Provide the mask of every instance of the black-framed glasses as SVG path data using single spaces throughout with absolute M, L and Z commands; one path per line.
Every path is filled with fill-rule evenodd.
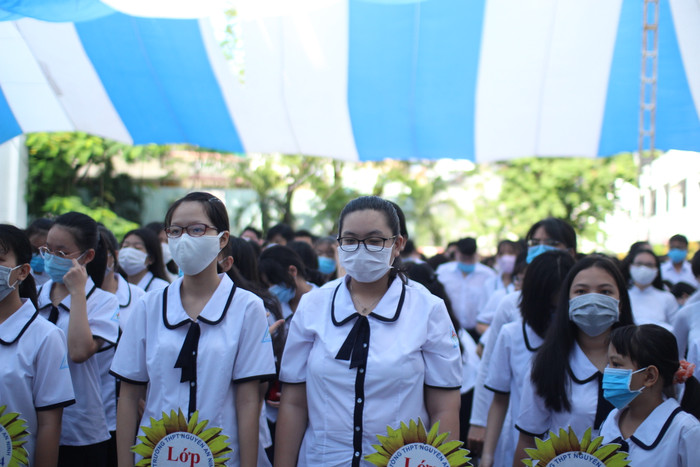
M 357 250 L 362 243 L 366 250 L 372 252 L 377 252 L 382 250 L 388 240 L 395 240 L 397 235 L 387 238 L 375 236 L 364 238 L 366 239 L 359 239 L 352 237 L 341 237 L 337 238 L 341 250 L 348 252 L 353 252 Z M 393 245 L 392 241 L 391 245 Z
M 561 246 L 562 242 L 554 239 L 538 239 L 532 238 L 527 241 L 527 245 L 530 247 L 534 246 L 545 245 L 555 247 Z
M 177 238 L 186 232 L 189 236 L 194 237 L 200 237 L 204 235 L 208 229 L 217 229 L 215 227 L 200 223 L 196 223 L 185 226 L 171 225 L 165 229 L 167 237 L 172 238 Z
M 38 250 L 43 259 L 48 255 L 52 255 L 61 258 L 67 258 L 73 255 L 81 253 L 80 251 L 71 253 L 66 253 L 60 250 L 56 251 L 52 251 L 46 246 L 41 246 Z M 82 253 L 77 259 L 79 259 Z

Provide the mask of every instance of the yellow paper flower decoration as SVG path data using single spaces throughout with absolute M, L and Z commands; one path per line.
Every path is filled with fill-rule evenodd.
M 152 458 L 157 445 L 165 437 L 174 433 L 181 432 L 189 433 L 201 439 L 207 446 L 211 452 L 216 467 L 224 467 L 229 458 L 223 456 L 233 451 L 229 447 L 228 436 L 221 435 L 222 428 L 215 427 L 207 429 L 208 420 L 198 422 L 198 412 L 194 412 L 188 422 L 180 408 L 177 413 L 172 409 L 169 415 L 164 412 L 161 420 L 150 419 L 150 426 L 141 426 L 144 436 L 137 436 L 141 442 L 130 449 L 143 457 L 135 466 L 142 467 L 151 466 Z
M 602 446 L 603 436 L 592 439 L 592 430 L 589 426 L 580 442 L 572 427 L 567 431 L 560 427 L 559 436 L 550 430 L 550 437 L 545 441 L 535 437 L 536 448 L 525 448 L 526 453 L 531 457 L 527 459 L 523 459 L 523 463 L 529 467 L 546 466 L 556 457 L 569 452 L 580 452 L 588 454 L 603 462 L 608 467 L 625 467 L 630 463 L 625 452 L 619 452 L 621 445 L 612 443 Z
M 0 427 L 9 435 L 9 440 L 3 440 L 4 436 L 0 437 L 0 446 L 9 441 L 12 447 L 12 454 L 7 467 L 16 467 L 29 465 L 28 454 L 23 445 L 27 442 L 26 438 L 29 434 L 26 429 L 26 422 L 19 418 L 19 414 L 10 412 L 4 414 L 6 407 L 7 406 L 0 406 Z
M 460 441 L 445 441 L 450 433 L 439 433 L 439 422 L 435 423 L 427 433 L 420 417 L 417 424 L 414 420 L 410 420 L 408 426 L 402 421 L 399 428 L 395 430 L 387 426 L 387 436 L 377 435 L 380 444 L 373 445 L 377 452 L 365 456 L 365 460 L 379 467 L 386 467 L 395 452 L 406 445 L 416 443 L 426 444 L 436 448 L 446 457 L 451 467 L 471 466 L 468 450 L 460 448 L 464 444 Z

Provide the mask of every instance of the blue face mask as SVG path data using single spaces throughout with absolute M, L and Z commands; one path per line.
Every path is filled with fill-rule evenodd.
M 46 254 L 44 257 L 44 262 L 45 270 L 50 276 L 52 281 L 56 283 L 63 283 L 63 278 L 73 265 L 72 260 L 73 259 L 63 258 L 50 254 Z M 80 259 L 81 255 L 78 259 Z
M 287 303 L 293 299 L 295 295 L 295 289 L 287 286 L 279 284 L 275 284 L 269 288 L 270 292 L 274 294 L 278 299 L 282 303 Z
M 677 264 L 682 262 L 686 259 L 687 255 L 687 250 L 683 250 L 675 248 L 670 250 L 669 249 L 668 256 L 669 258 L 673 264 Z
M 329 274 L 333 273 L 336 269 L 336 264 L 334 260 L 330 258 L 322 256 L 319 256 L 318 259 L 319 267 L 319 271 L 323 274 Z
M 602 384 L 604 398 L 610 402 L 614 406 L 619 410 L 625 407 L 642 392 L 644 386 L 638 390 L 631 390 L 630 387 L 631 378 L 633 374 L 646 370 L 646 367 L 635 371 L 630 369 L 616 368 L 605 368 Z
M 31 259 L 30 264 L 32 270 L 36 273 L 40 273 L 44 272 L 44 261 L 43 257 L 39 254 L 34 254 Z
M 474 271 L 476 267 L 476 263 L 468 263 L 458 262 L 457 265 L 458 269 L 462 272 L 468 274 Z
M 528 252 L 526 260 L 527 264 L 530 264 L 536 257 L 545 252 L 550 251 L 557 250 L 557 248 L 553 246 L 541 244 L 540 245 L 532 246 L 528 248 Z

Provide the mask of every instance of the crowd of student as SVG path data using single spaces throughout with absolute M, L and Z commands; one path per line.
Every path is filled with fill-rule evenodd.
M 389 427 L 420 419 L 465 442 L 476 466 L 522 465 L 526 449 L 553 430 L 573 428 L 579 437 L 589 428 L 606 443 L 621 443 L 634 465 L 700 466 L 700 384 L 692 371 L 700 359 L 700 253 L 688 263 L 688 240 L 680 234 L 670 238 L 668 260 L 663 263 L 646 242 L 635 243 L 622 261 L 601 254 L 580 255 L 573 227 L 554 217 L 534 222 L 523 241 L 500 241 L 495 257 L 481 258 L 475 238 L 462 238 L 431 259 L 423 257 L 410 239 L 400 207 L 379 197 L 358 197 L 343 208 L 335 235 L 320 237 L 279 224 L 264 234 L 252 227 L 233 237 L 225 205 L 209 193 L 194 192 L 174 202 L 164 220 L 127 233 L 121 241 L 87 215 L 73 212 L 33 222 L 26 230 L 0 224 L 0 408 L 22 420 L 27 432 L 15 440 L 17 459 L 30 466 L 130 466 L 149 455 L 167 433 L 158 420 L 178 410 L 191 431 L 207 429 L 216 451 L 229 442 L 218 462 L 228 466 L 360 466 Z

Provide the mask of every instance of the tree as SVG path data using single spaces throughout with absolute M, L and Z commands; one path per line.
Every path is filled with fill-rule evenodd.
M 508 231 L 522 237 L 531 225 L 538 220 L 550 216 L 562 218 L 571 224 L 582 238 L 595 240 L 600 230 L 598 226 L 614 208 L 617 197 L 615 190 L 615 181 L 621 179 L 631 183 L 635 183 L 637 170 L 631 154 L 624 154 L 613 157 L 592 159 L 576 158 L 534 158 L 520 159 L 496 165 L 496 172 L 501 176 L 503 181 L 500 194 L 497 200 L 488 206 L 492 219 L 496 220 L 497 230 L 501 235 Z

